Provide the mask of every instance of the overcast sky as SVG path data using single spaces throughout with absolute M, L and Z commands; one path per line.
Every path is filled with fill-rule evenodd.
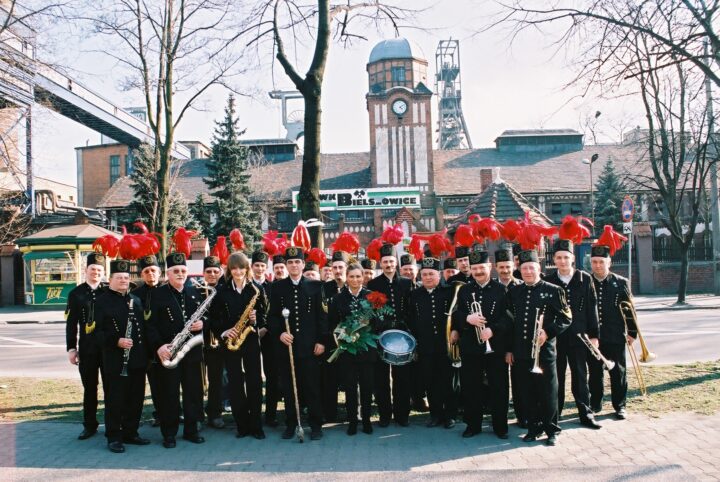
M 574 76 L 565 53 L 553 54 L 551 33 L 525 33 L 510 43 L 507 32 L 499 29 L 477 34 L 495 8 L 494 3 L 477 0 L 446 0 L 426 3 L 432 7 L 417 17 L 416 23 L 430 30 L 407 29 L 400 34 L 414 41 L 420 46 L 428 63 L 428 80 L 432 84 L 435 72 L 435 52 L 439 40 L 453 38 L 460 40 L 463 108 L 474 147 L 491 147 L 495 138 L 505 129 L 540 128 L 573 128 L 581 130 L 581 119 L 599 110 L 602 132 L 598 142 L 616 138 L 615 127 L 621 124 L 631 126 L 639 121 L 637 106 L 629 100 L 603 100 L 591 97 L 581 98 L 575 88 L 562 88 Z M 322 152 L 354 152 L 367 150 L 369 146 L 368 118 L 365 100 L 367 89 L 366 65 L 370 51 L 377 41 L 394 35 L 371 33 L 369 41 L 356 43 L 347 50 L 336 44 L 331 47 L 324 86 Z M 100 135 L 55 113 L 36 108 L 34 119 L 34 147 L 38 175 L 76 185 L 75 147 L 99 143 Z M 77 49 L 62 49 L 54 54 L 75 66 L 79 81 L 118 106 L 140 105 L 138 94 L 119 91 L 122 70 L 103 54 L 89 52 L 90 47 Z M 253 98 L 239 98 L 238 103 L 240 125 L 247 130 L 246 139 L 284 136 L 279 104 L 263 94 Z M 202 111 L 191 112 L 180 126 L 177 139 L 210 142 L 215 120 L 220 119 L 228 93 L 218 88 L 208 94 L 201 103 Z M 273 72 L 268 68 L 253 72 L 241 81 L 242 89 L 254 86 L 260 90 L 291 89 L 291 85 L 277 65 Z M 304 70 L 309 61 L 301 52 L 297 57 Z M 289 110 L 302 110 L 302 101 L 294 101 Z M 434 123 L 437 100 L 433 97 L 433 119 Z M 407 2 L 415 5 L 423 2 Z

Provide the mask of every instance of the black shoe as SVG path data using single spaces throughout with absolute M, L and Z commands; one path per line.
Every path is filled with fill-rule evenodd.
M 97 433 L 97 429 L 89 429 L 85 428 L 78 437 L 79 440 L 85 440 L 91 437 Z
M 617 410 L 615 414 L 615 418 L 619 420 L 625 420 L 627 417 L 626 409 L 624 408 L 620 408 L 622 409 Z
M 209 419 L 207 425 L 210 427 L 218 429 L 223 429 L 225 426 L 224 420 L 220 417 L 214 417 L 216 418 Z
M 432 418 L 426 423 L 426 427 L 430 428 L 439 426 L 441 423 L 439 419 L 435 418 Z
M 125 444 L 136 445 L 148 445 L 152 442 L 148 439 L 146 439 L 139 436 L 134 436 L 134 437 L 122 439 Z
M 266 438 L 266 436 L 263 430 L 261 429 L 254 431 L 252 434 L 253 437 L 258 440 L 262 440 Z
M 125 449 L 122 442 L 118 441 L 113 441 L 115 442 L 108 442 L 108 448 L 111 452 L 116 453 L 124 453 Z
M 293 438 L 295 433 L 296 427 L 294 426 L 287 426 L 282 435 L 281 438 L 286 440 L 291 439 Z
M 273 428 L 278 426 L 278 422 L 276 418 L 272 417 L 273 418 L 266 418 L 265 421 L 265 425 Z
M 310 439 L 313 440 L 318 440 L 322 439 L 323 435 L 321 428 L 314 428 L 311 430 Z
M 595 421 L 594 416 L 592 416 L 588 414 L 588 416 L 580 419 L 580 424 L 585 427 L 597 430 L 601 428 L 602 426 Z
M 399 426 L 404 427 L 408 427 L 409 425 L 409 421 L 407 420 L 396 420 L 396 422 Z
M 363 425 L 362 431 L 366 434 L 372 434 L 373 432 L 373 428 L 371 423 L 368 419 L 367 421 L 363 421 L 362 425 Z
M 456 423 L 454 419 L 450 418 L 451 419 L 447 419 L 444 424 L 444 428 L 449 429 L 451 429 L 455 427 Z
M 499 439 L 503 440 L 507 440 L 509 437 L 507 433 L 499 433 L 501 434 L 496 433 L 496 435 Z
M 379 427 L 384 428 L 389 426 L 390 422 L 390 420 L 388 419 L 380 418 L 380 419 L 378 423 Z
M 464 431 L 462 434 L 463 439 L 464 438 L 470 438 L 476 435 L 481 433 L 481 431 L 480 430 L 476 430 L 468 426 Z
M 557 443 L 557 433 L 552 433 L 554 434 L 549 435 L 545 443 L 549 446 L 555 446 Z
M 183 435 L 183 439 L 196 444 L 201 444 L 205 442 L 205 439 L 201 436 L 197 434 L 192 434 L 190 435 Z
M 357 422 L 350 422 L 346 431 L 347 435 L 352 436 L 357 434 Z
M 532 432 L 528 432 L 523 438 L 523 441 L 526 442 L 533 442 L 537 440 L 540 434 L 537 434 Z
M 165 437 L 163 441 L 163 446 L 166 448 L 175 448 L 176 446 L 176 441 L 175 437 Z

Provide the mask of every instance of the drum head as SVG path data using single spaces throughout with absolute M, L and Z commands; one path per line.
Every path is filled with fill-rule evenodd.
M 416 343 L 415 339 L 408 333 L 400 330 L 389 330 L 382 333 L 380 336 L 379 342 L 383 350 L 395 354 L 401 354 L 410 353 L 415 350 Z

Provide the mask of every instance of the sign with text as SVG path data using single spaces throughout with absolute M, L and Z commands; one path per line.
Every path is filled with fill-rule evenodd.
M 320 190 L 320 211 L 328 211 L 359 210 L 378 209 L 420 208 L 420 199 L 421 193 L 418 187 L 390 187 L 386 188 L 368 188 L 333 190 Z M 292 191 L 292 204 L 294 213 L 298 211 L 298 197 L 299 191 Z

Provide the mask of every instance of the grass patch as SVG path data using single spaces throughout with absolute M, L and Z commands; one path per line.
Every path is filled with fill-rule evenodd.
M 719 361 L 679 365 L 642 365 L 649 396 L 641 397 L 633 368 L 628 367 L 629 394 L 628 409 L 632 413 L 643 413 L 653 417 L 670 412 L 693 412 L 710 415 L 720 411 L 720 359 Z M 82 422 L 82 386 L 79 379 L 46 379 L 15 377 L 0 377 L 0 422 L 30 421 Z M 565 411 L 567 418 L 576 416 L 573 398 L 569 391 L 569 379 L 568 375 Z M 152 405 L 148 387 L 142 420 L 151 420 Z M 103 406 L 101 387 L 97 420 L 102 421 Z M 606 374 L 606 396 L 605 409 L 609 410 L 609 378 Z M 340 419 L 344 421 L 344 394 L 340 393 Z M 413 418 L 427 417 L 425 414 L 414 414 Z M 225 420 L 230 423 L 232 417 L 226 413 Z M 280 413 L 280 421 L 285 419 Z M 511 408 L 510 417 L 514 418 Z M 283 407 L 281 401 L 279 411 Z

